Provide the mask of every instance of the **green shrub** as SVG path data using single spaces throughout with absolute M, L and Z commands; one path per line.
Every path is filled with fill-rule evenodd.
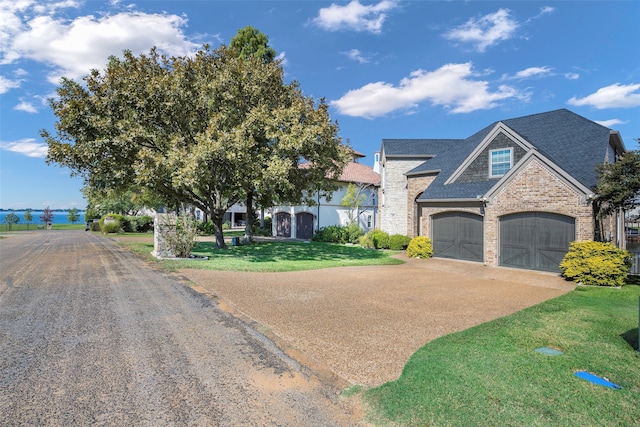
M 628 251 L 616 248 L 612 243 L 608 243 L 591 241 L 583 242 L 572 242 L 568 251 L 560 265 L 563 276 L 567 279 L 587 285 L 608 286 L 620 286 L 624 285 L 631 263 L 631 255 Z
M 102 217 L 99 222 L 101 231 L 104 233 L 117 233 L 122 231 L 122 225 L 124 218 L 121 214 L 107 214 Z
M 101 231 L 106 234 L 115 233 L 121 232 L 122 230 L 120 222 L 116 221 L 112 222 L 104 223 L 101 228 Z
M 358 243 L 360 238 L 364 233 L 360 226 L 356 223 L 351 223 L 347 229 L 347 239 L 348 243 L 356 244 Z
M 222 225 L 222 229 L 225 230 L 227 230 L 231 228 L 231 222 L 229 221 L 225 221 Z M 213 234 L 212 232 L 211 234 Z
M 389 249 L 389 234 L 379 229 L 375 229 L 367 233 L 373 243 L 375 249 Z
M 432 257 L 433 253 L 433 249 L 431 241 L 428 237 L 422 236 L 417 236 L 410 241 L 407 247 L 406 252 L 408 257 L 413 258 L 422 258 L 424 259 Z
M 126 216 L 122 218 L 121 227 L 124 232 L 134 232 L 136 227 L 136 221 L 134 216 Z
M 394 234 L 389 237 L 389 249 L 394 250 L 405 250 L 412 239 L 407 236 L 399 234 Z
M 347 242 L 349 234 L 347 228 L 337 225 L 332 225 L 320 228 L 314 235 L 312 239 L 313 241 L 333 243 L 340 243 L 342 244 Z
M 96 221 L 94 222 L 89 223 L 89 227 L 90 231 L 95 232 L 100 232 L 101 230 L 100 222 Z
M 369 234 L 367 233 L 359 238 L 359 243 L 362 247 L 366 248 L 373 249 L 375 248 L 374 244 Z
M 145 233 L 153 230 L 154 220 L 155 219 L 151 216 L 145 215 L 141 216 L 137 216 L 136 219 L 136 232 Z
M 215 234 L 215 230 L 213 222 L 209 220 L 205 222 L 200 221 L 197 225 L 198 232 L 201 234 L 207 235 L 211 235 Z

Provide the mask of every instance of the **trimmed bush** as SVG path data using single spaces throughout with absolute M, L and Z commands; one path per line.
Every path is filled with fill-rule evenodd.
M 379 229 L 376 229 L 369 232 L 368 234 L 374 245 L 375 249 L 389 249 L 389 234 Z
M 389 237 L 389 249 L 394 250 L 405 250 L 408 246 L 411 240 L 412 239 L 407 236 L 399 234 L 394 234 Z
M 122 225 L 124 217 L 119 214 L 107 214 L 102 217 L 99 222 L 101 231 L 104 233 L 117 233 L 122 231 Z
M 101 230 L 100 222 L 96 221 L 94 222 L 89 223 L 89 227 L 90 231 L 95 232 L 100 232 Z
M 331 225 L 324 227 L 320 228 L 314 235 L 312 239 L 313 241 L 333 243 L 346 243 L 348 238 L 348 228 L 336 225 Z
M 375 248 L 374 244 L 369 234 L 368 234 L 361 236 L 359 239 L 359 243 L 362 247 L 366 248 L 373 249 Z
M 431 258 L 433 254 L 433 249 L 431 241 L 428 237 L 422 236 L 417 236 L 410 241 L 407 247 L 406 252 L 407 256 L 413 258 L 423 258 L 421 259 Z
M 587 285 L 606 286 L 623 286 L 627 277 L 629 269 L 631 266 L 631 255 L 628 251 L 620 249 L 611 243 L 598 242 L 592 241 L 587 241 L 583 242 L 572 242 L 568 251 L 560 265 L 563 277 L 567 279 Z

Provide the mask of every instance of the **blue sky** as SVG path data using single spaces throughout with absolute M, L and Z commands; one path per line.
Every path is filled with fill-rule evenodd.
M 62 75 L 78 81 L 93 68 L 102 69 L 109 55 L 120 55 L 125 48 L 140 54 L 154 46 L 171 55 L 190 54 L 206 43 L 216 46 L 228 43 L 241 27 L 251 25 L 269 36 L 270 44 L 282 58 L 287 80 L 297 80 L 306 95 L 328 100 L 332 117 L 339 122 L 341 136 L 367 156 L 362 162 L 370 164 L 383 138 L 463 138 L 498 120 L 566 108 L 620 132 L 628 149 L 639 148 L 634 138 L 640 137 L 640 25 L 640 1 L 377 1 L 326 2 L 322 1 L 124 1 L 36 0 L 0 0 L 0 208 L 84 208 L 81 178 L 71 178 L 69 170 L 45 164 L 46 147 L 39 135 L 39 129 L 53 130 L 55 119 L 47 104 Z

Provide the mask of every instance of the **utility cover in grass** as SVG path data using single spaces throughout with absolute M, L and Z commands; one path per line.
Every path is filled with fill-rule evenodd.
M 555 356 L 562 355 L 563 353 L 562 351 L 555 349 L 547 347 L 542 347 L 535 349 L 535 351 L 546 355 Z
M 586 371 L 577 371 L 575 374 L 577 377 L 588 381 L 594 383 L 594 384 L 603 386 L 616 389 L 622 389 L 622 387 L 606 379 L 590 373 Z

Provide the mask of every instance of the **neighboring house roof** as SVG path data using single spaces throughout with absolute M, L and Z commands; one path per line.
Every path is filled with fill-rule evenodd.
M 374 172 L 372 167 L 354 162 L 349 162 L 344 169 L 338 180 L 338 181 L 350 183 L 360 183 L 374 185 L 379 185 L 380 181 L 380 176 L 378 173 Z
M 383 150 L 388 157 L 433 156 L 417 167 L 406 173 L 407 176 L 437 173 L 437 177 L 420 197 L 419 200 L 464 199 L 474 199 L 487 193 L 499 180 L 488 178 L 482 181 L 461 183 L 450 178 L 469 158 L 483 141 L 497 126 L 502 124 L 515 133 L 535 150 L 548 159 L 586 188 L 593 188 L 597 183 L 596 165 L 604 162 L 612 131 L 605 127 L 565 109 L 558 110 L 495 122 L 466 139 L 460 140 L 383 140 Z

